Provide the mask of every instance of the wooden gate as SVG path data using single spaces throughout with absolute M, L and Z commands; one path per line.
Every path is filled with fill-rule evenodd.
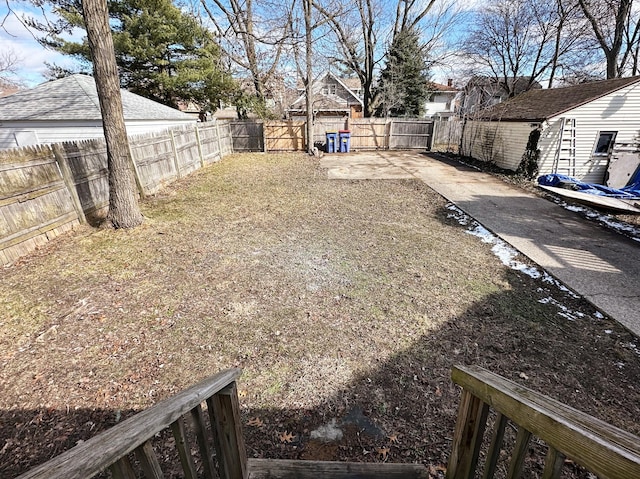
M 263 122 L 252 120 L 236 120 L 229 123 L 231 131 L 231 136 L 233 140 L 233 150 L 236 152 L 241 152 L 264 151 L 264 135 Z
M 305 132 L 305 121 L 268 121 L 264 123 L 264 141 L 265 151 L 302 151 L 306 149 Z
M 389 136 L 389 149 L 430 149 L 433 131 L 433 120 L 411 119 L 399 119 L 395 118 L 391 120 Z

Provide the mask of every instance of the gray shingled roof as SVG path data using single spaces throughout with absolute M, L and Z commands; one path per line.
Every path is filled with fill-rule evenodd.
M 98 97 L 94 79 L 86 75 L 77 74 L 65 78 L 41 84 L 32 89 L 18 92 L 12 95 L 0 99 L 0 121 L 40 120 L 101 120 L 101 116 Z M 194 120 L 191 116 L 169 107 L 127 91 L 121 90 L 124 114 L 125 120 Z
M 499 119 L 503 121 L 542 121 L 548 118 L 555 116 L 599 98 L 636 82 L 640 81 L 640 76 L 599 81 L 559 88 L 530 90 L 511 99 L 482 111 L 479 115 L 481 119 Z

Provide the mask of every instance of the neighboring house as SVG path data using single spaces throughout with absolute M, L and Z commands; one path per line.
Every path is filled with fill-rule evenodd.
M 456 98 L 460 92 L 453 86 L 453 82 L 450 78 L 446 85 L 434 82 L 430 82 L 429 89 L 429 98 L 425 106 L 425 112 L 424 116 L 436 119 L 442 119 L 454 116 L 456 107 Z
M 460 99 L 458 112 L 460 116 L 472 114 L 502 102 L 509 98 L 509 92 L 513 92 L 512 97 L 519 95 L 529 90 L 543 88 L 537 81 L 530 82 L 530 77 L 521 77 L 505 79 L 501 79 L 485 76 L 473 76 L 462 90 Z
M 0 77 L 0 98 L 13 94 L 21 90 L 20 85 L 15 84 Z
M 312 89 L 314 95 L 313 104 L 313 112 L 315 117 L 337 117 L 360 118 L 363 116 L 363 102 L 360 96 L 361 87 L 359 81 L 352 79 L 341 79 L 329 71 L 324 76 L 320 77 L 313 82 Z M 290 106 L 287 112 L 287 116 L 292 119 L 299 120 L 304 120 L 306 117 L 306 97 L 303 89 L 299 89 L 301 94 Z
M 497 166 L 516 171 L 527 149 L 529 138 L 534 142 L 529 145 L 529 153 L 535 154 L 539 149 L 538 162 L 540 174 L 559 173 L 575 177 L 582 181 L 592 183 L 602 183 L 614 147 L 630 146 L 634 148 L 640 136 L 640 76 L 600 81 L 559 88 L 529 91 L 482 112 L 477 120 L 469 120 L 464 124 L 462 142 L 462 154 L 482 160 L 495 162 Z
M 79 140 L 103 136 L 101 113 L 95 83 L 92 77 L 77 74 L 61 79 L 44 83 L 32 89 L 21 91 L 0 99 L 0 150 L 21 146 Z M 129 135 L 141 134 L 194 123 L 198 119 L 174 109 L 121 89 L 126 130 Z

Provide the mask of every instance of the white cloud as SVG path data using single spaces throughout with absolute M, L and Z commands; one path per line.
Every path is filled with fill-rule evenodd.
M 44 18 L 39 11 L 16 10 L 8 13 L 6 5 L 1 5 L 0 10 L 0 16 L 5 19 L 3 26 L 0 30 L 0 52 L 11 51 L 20 59 L 16 77 L 28 86 L 34 86 L 44 81 L 44 74 L 46 70 L 45 61 L 52 64 L 56 64 L 63 67 L 71 67 L 76 65 L 76 61 L 69 57 L 48 49 L 39 44 L 36 38 L 42 34 L 27 27 L 21 22 L 21 18 L 29 17 Z

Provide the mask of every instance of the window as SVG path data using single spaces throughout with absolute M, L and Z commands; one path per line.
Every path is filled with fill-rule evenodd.
M 322 94 L 325 95 L 336 95 L 336 90 L 337 92 L 336 85 L 337 84 L 330 84 L 322 87 Z
M 609 131 L 604 131 L 599 133 L 598 140 L 597 140 L 593 153 L 594 156 L 608 156 L 615 142 L 617 132 Z

